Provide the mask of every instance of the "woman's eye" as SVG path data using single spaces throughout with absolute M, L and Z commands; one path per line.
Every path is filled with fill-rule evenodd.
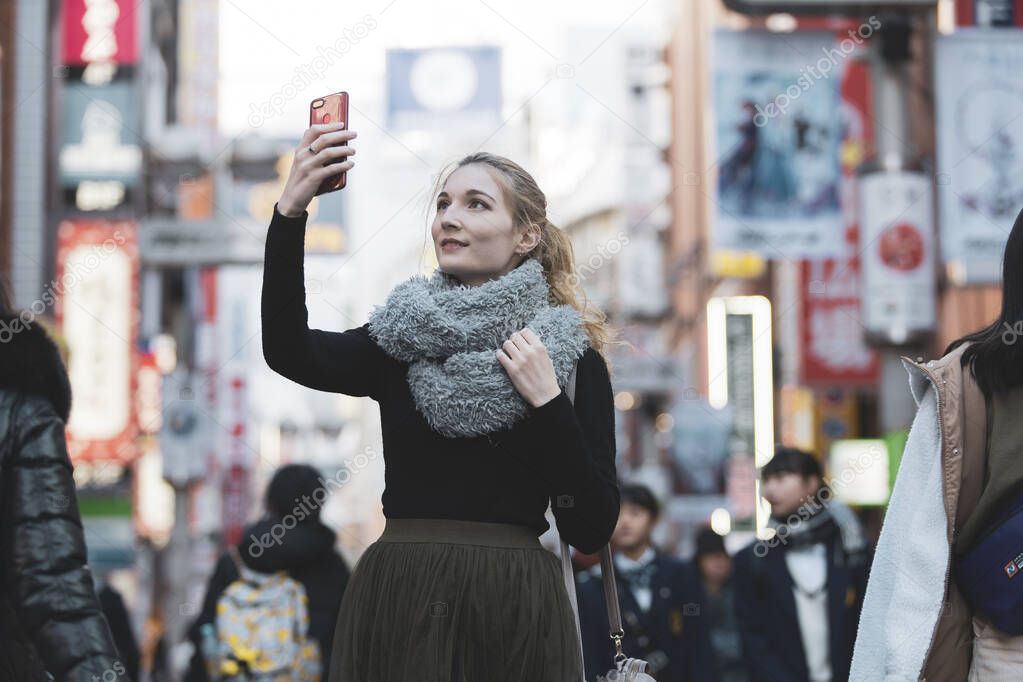
M 470 208 L 474 204 L 478 204 L 485 209 L 489 207 L 485 203 L 478 199 L 472 199 L 469 204 Z M 441 200 L 443 201 L 438 201 L 437 206 L 438 209 L 442 209 L 449 205 L 447 201 Z

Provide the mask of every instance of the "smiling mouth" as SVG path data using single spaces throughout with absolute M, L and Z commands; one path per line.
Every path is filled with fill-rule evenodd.
M 467 246 L 466 243 L 451 239 L 446 239 L 441 242 L 441 247 L 454 246 Z

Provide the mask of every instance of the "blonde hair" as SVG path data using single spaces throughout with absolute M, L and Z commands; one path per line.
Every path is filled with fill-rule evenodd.
M 608 346 L 623 343 L 617 340 L 618 331 L 610 325 L 604 312 L 590 302 L 580 284 L 581 278 L 575 266 L 572 244 L 567 234 L 547 218 L 547 199 L 532 176 L 518 164 L 502 156 L 482 151 L 465 156 L 457 162 L 454 168 L 439 177 L 433 193 L 434 198 L 447 179 L 457 169 L 470 164 L 482 164 L 495 171 L 492 175 L 501 188 L 510 209 L 516 228 L 527 229 L 534 226 L 539 230 L 540 240 L 536 247 L 525 257 L 540 260 L 549 286 L 552 305 L 570 305 L 579 312 L 586 333 L 593 348 L 602 355 L 610 371 L 611 364 L 607 351 Z

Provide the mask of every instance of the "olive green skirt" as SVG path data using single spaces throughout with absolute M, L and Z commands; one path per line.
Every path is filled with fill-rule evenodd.
M 368 547 L 356 563 L 342 599 L 333 646 L 328 682 L 574 682 L 583 678 L 572 608 L 564 585 L 559 559 L 541 545 L 533 530 L 520 525 L 432 519 L 387 519 L 383 535 Z

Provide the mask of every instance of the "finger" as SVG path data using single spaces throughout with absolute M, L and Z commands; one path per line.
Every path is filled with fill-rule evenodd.
M 341 122 L 324 124 L 313 124 L 309 126 L 304 133 L 300 142 L 300 147 L 306 147 L 314 140 L 318 138 L 322 133 L 334 130 L 338 130 Z
M 502 344 L 502 348 L 512 361 L 518 360 L 521 356 L 522 352 L 510 338 Z
M 320 168 L 315 169 L 309 174 L 314 177 L 328 177 L 351 169 L 354 165 L 354 160 L 349 159 L 341 162 L 328 164 Z
M 514 332 L 509 339 L 521 352 L 528 352 L 531 348 L 530 344 L 520 332 Z
M 542 345 L 542 341 L 534 331 L 530 327 L 525 327 L 521 332 L 522 336 L 532 345 Z
M 342 145 L 358 136 L 355 131 L 348 129 L 334 130 L 336 129 L 328 129 L 318 136 L 319 142 L 313 147 L 318 148 L 329 145 Z
M 355 149 L 346 145 L 344 146 L 333 146 L 320 150 L 317 154 L 318 157 L 322 156 L 325 158 L 335 158 L 353 155 L 357 152 Z

